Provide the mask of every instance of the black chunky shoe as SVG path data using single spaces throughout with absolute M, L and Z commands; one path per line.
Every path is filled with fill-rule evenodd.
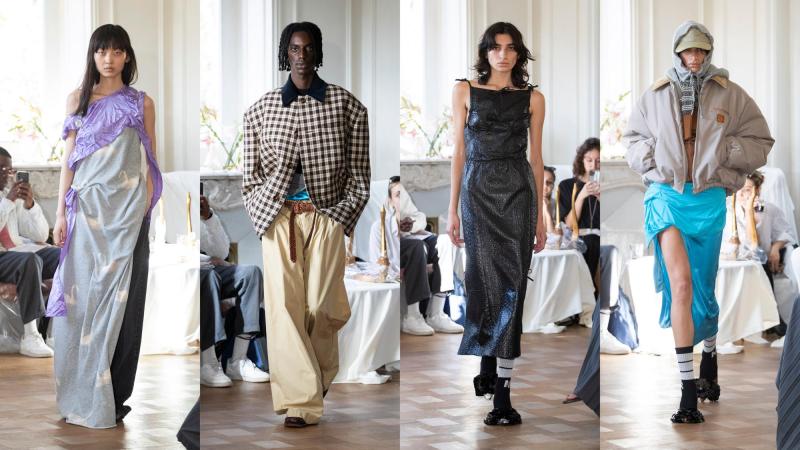
M 721 393 L 721 389 L 719 385 L 716 381 L 709 380 L 702 378 L 695 379 L 697 393 L 697 397 L 702 401 L 705 401 L 707 399 L 713 402 L 718 401 Z
M 682 423 L 686 424 L 693 423 L 704 423 L 704 418 L 702 414 L 699 410 L 695 409 L 686 409 L 680 408 L 676 413 L 671 416 L 671 423 Z
M 484 420 L 485 425 L 496 426 L 508 426 L 521 424 L 521 417 L 517 411 L 512 408 L 508 410 L 502 410 L 495 408 L 489 413 Z
M 493 397 L 497 378 L 497 374 L 479 374 L 473 379 L 473 383 L 475 391 L 475 395 L 480 397 L 481 395 L 487 399 L 491 399 Z

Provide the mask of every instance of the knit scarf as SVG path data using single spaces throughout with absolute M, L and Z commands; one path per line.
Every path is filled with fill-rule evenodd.
M 701 87 L 702 81 L 696 74 L 691 74 L 684 80 L 679 80 L 679 84 L 681 93 L 680 100 L 682 114 L 687 115 L 691 115 L 694 111 L 699 98 L 699 92 Z

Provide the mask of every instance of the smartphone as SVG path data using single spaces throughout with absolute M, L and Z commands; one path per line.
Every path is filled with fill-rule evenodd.
M 203 182 L 200 182 L 200 195 L 203 196 L 204 194 L 204 189 Z
M 29 172 L 25 171 L 21 171 L 17 172 L 16 177 L 17 182 L 20 182 L 29 183 Z
M 593 171 L 590 175 L 590 181 L 597 182 L 601 181 L 600 180 L 600 172 L 599 170 L 597 171 Z

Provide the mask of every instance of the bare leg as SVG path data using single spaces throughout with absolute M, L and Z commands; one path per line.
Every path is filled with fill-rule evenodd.
M 692 346 L 694 331 L 692 316 L 692 289 L 691 270 L 683 239 L 678 228 L 670 227 L 659 234 L 659 241 L 665 265 L 667 270 L 672 299 L 671 308 L 671 315 L 672 329 L 676 347 L 685 347 Z

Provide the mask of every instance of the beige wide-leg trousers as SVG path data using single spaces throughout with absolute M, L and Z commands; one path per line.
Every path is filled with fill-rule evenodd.
M 342 328 L 350 317 L 350 309 L 344 283 L 345 250 L 343 227 L 328 216 L 318 212 L 307 212 L 295 215 L 294 226 L 296 262 L 290 260 L 290 209 L 285 205 L 262 238 L 267 345 L 274 410 L 279 414 L 302 418 L 309 424 L 318 423 L 323 412 L 323 392 L 327 390 L 338 371 L 338 330 Z

